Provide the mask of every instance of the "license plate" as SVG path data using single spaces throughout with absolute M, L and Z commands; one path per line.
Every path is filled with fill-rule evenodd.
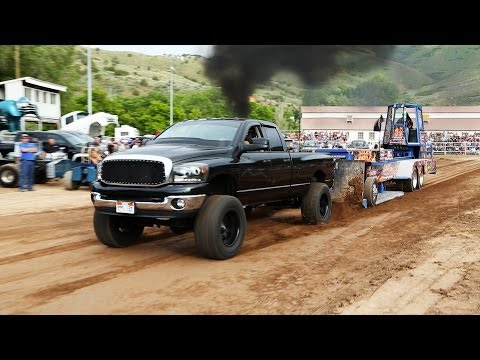
M 117 213 L 134 214 L 135 208 L 135 204 L 134 202 L 130 202 L 118 201 L 116 203 L 116 211 Z

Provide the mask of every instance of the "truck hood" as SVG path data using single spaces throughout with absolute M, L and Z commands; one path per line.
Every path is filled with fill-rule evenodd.
M 156 144 L 154 145 L 149 145 L 142 147 L 114 153 L 108 156 L 107 159 L 121 159 L 125 155 L 148 156 L 149 158 L 157 156 L 171 159 L 173 163 L 197 159 L 204 157 L 210 158 L 213 156 L 225 155 L 232 151 L 232 149 L 228 147 L 213 147 L 191 144 Z

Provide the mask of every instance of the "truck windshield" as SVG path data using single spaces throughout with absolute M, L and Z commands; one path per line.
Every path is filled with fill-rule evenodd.
M 178 138 L 187 138 L 211 141 L 218 141 L 223 146 L 232 144 L 238 129 L 241 123 L 237 121 L 226 122 L 214 121 L 198 121 L 194 122 L 184 121 L 186 122 L 178 123 L 167 129 L 156 138 L 153 142 L 161 142 L 158 140 L 164 140 Z

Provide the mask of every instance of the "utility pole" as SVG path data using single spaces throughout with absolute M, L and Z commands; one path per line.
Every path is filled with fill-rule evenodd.
M 15 76 L 16 78 L 20 78 L 20 52 L 19 45 L 15 45 L 14 48 L 14 53 L 15 71 Z
M 90 116 L 92 113 L 92 89 L 91 68 L 91 50 L 90 46 L 88 46 L 87 51 L 87 83 L 88 103 L 88 112 Z
M 173 125 L 173 71 L 174 69 L 171 65 L 170 67 L 170 126 Z

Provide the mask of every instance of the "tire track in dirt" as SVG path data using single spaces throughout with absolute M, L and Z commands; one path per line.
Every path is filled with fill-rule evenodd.
M 465 195 L 470 201 L 461 203 L 460 210 L 457 216 L 450 217 L 439 230 L 423 243 L 423 250 L 426 255 L 417 265 L 399 272 L 393 277 L 383 284 L 370 295 L 343 309 L 342 314 L 410 314 L 443 313 L 439 309 L 444 308 L 444 313 L 463 313 L 474 313 L 478 310 L 480 302 L 475 295 L 468 303 L 452 300 L 452 293 L 458 296 L 466 293 L 465 289 L 456 285 L 464 283 L 474 268 L 474 264 L 480 264 L 480 239 L 477 235 L 480 231 L 480 200 L 475 188 L 470 187 Z M 480 294 L 479 287 L 473 289 L 473 294 Z M 474 180 L 480 185 L 478 177 Z M 475 285 L 480 285 L 478 280 Z
M 434 175 L 430 174 L 426 175 L 426 179 L 428 179 L 428 184 L 426 181 L 425 186 L 430 185 L 437 184 L 450 179 L 453 177 L 461 176 L 470 172 L 480 169 L 480 163 L 475 163 L 471 164 L 467 164 L 461 168 L 459 172 L 457 167 L 450 169 L 452 171 L 446 171 L 442 168 L 441 172 Z
M 0 258 L 0 265 L 3 265 L 12 263 L 26 260 L 38 257 L 56 254 L 62 252 L 73 251 L 88 246 L 92 246 L 92 241 L 88 240 L 89 241 L 83 241 L 70 244 L 62 244 L 33 251 L 21 253 L 16 255 L 9 256 Z
M 77 290 L 113 279 L 123 274 L 140 271 L 150 266 L 158 264 L 160 261 L 164 263 L 172 261 L 188 255 L 192 255 L 194 251 L 188 250 L 183 250 L 172 255 L 159 255 L 148 258 L 135 261 L 118 269 L 67 282 L 60 283 L 53 286 L 42 289 L 26 296 L 26 298 L 33 302 L 35 307 L 43 304 L 54 298 L 71 293 Z
M 330 262 L 331 270 L 319 267 L 317 262 L 310 262 L 311 266 L 296 266 L 286 265 L 273 274 L 267 283 L 272 284 L 279 278 L 285 280 L 280 282 L 278 287 L 274 287 L 269 296 L 264 296 L 262 301 L 255 304 L 255 309 L 262 308 L 262 302 L 270 300 L 274 304 L 271 298 L 276 299 L 288 285 L 319 271 L 327 273 L 329 279 L 334 282 L 333 286 L 326 286 L 324 290 L 329 294 L 329 299 L 316 307 L 309 307 L 301 313 L 338 313 L 343 306 L 352 302 L 368 289 L 375 287 L 385 282 L 401 269 L 415 267 L 416 260 L 422 251 L 421 244 L 430 238 L 435 232 L 442 233 L 437 227 L 445 219 L 449 219 L 456 216 L 457 207 L 446 204 L 438 208 L 440 212 L 437 216 L 432 216 L 429 206 L 424 200 L 424 196 L 438 195 L 437 187 L 433 186 L 429 189 L 424 188 L 421 192 L 410 193 L 399 199 L 368 209 L 354 220 L 359 220 L 363 218 L 362 222 L 368 230 L 362 235 L 358 235 L 359 222 L 356 222 L 341 230 L 343 234 L 353 233 L 357 232 L 356 244 L 366 247 L 360 251 L 356 246 L 344 248 L 344 252 Z M 451 179 L 444 184 L 447 194 L 451 188 L 461 188 L 464 183 L 477 176 L 479 172 L 474 172 L 459 180 Z M 389 225 L 375 223 L 374 219 L 385 211 L 388 208 L 388 218 L 400 218 L 405 220 L 400 222 L 390 221 Z M 330 238 L 327 231 L 327 241 L 332 244 L 332 249 L 343 239 L 338 235 Z M 386 231 L 390 234 L 396 234 L 397 238 L 387 240 L 388 247 L 384 247 Z M 351 274 L 358 273 L 360 269 L 365 274 L 364 278 L 355 278 L 348 280 Z M 404 226 L 409 223 L 417 223 L 422 224 L 421 232 L 414 226 L 409 229 Z M 363 255 L 366 259 L 379 258 L 374 261 L 369 261 L 366 267 L 363 261 L 357 258 Z M 480 205 L 480 198 L 470 199 L 472 206 Z M 350 263 L 344 261 L 344 257 L 351 259 Z M 335 276 L 337 267 L 342 270 Z M 309 263 L 307 258 L 304 263 Z M 338 284 L 334 284 L 337 278 Z M 386 251 L 381 251 L 383 247 Z

